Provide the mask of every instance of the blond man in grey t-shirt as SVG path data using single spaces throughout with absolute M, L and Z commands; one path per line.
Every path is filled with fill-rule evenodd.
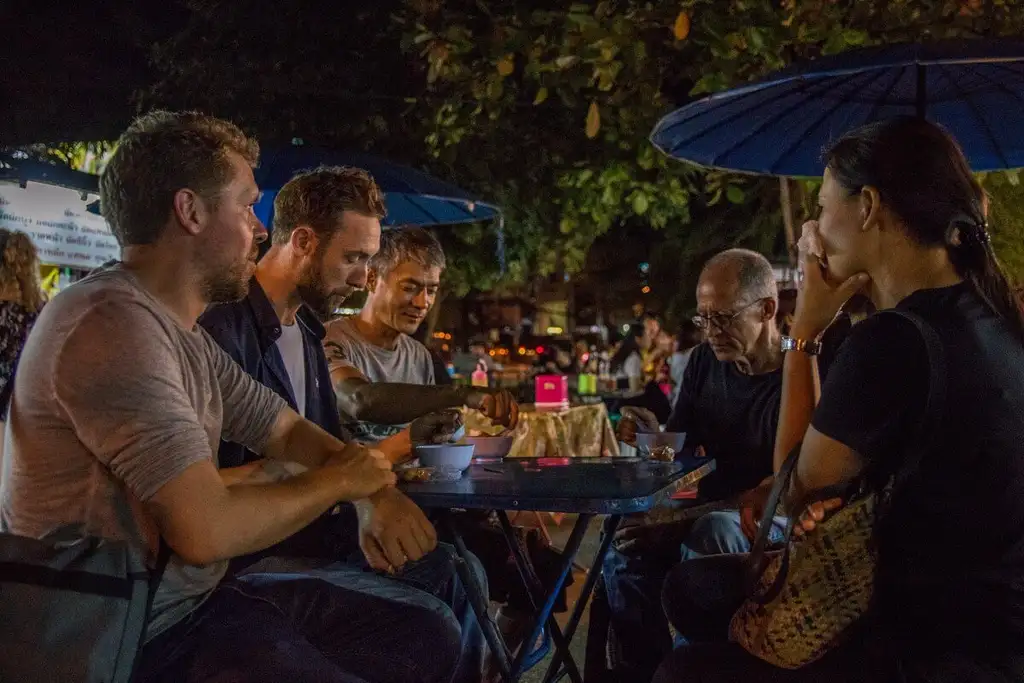
M 174 553 L 157 594 L 136 681 L 351 681 L 355 679 L 448 681 L 459 655 L 459 626 L 450 613 L 399 608 L 316 575 L 260 576 L 224 580 L 229 559 L 261 550 L 293 534 L 339 502 L 360 500 L 396 482 L 388 460 L 381 453 L 341 442 L 295 413 L 277 395 L 250 379 L 195 323 L 208 304 L 243 297 L 266 231 L 252 213 L 259 194 L 252 172 L 259 151 L 233 124 L 193 113 L 155 112 L 141 117 L 126 131 L 100 183 L 103 211 L 122 247 L 122 263 L 97 272 L 57 297 L 43 312 L 25 348 L 14 389 L 0 481 L 0 525 L 3 531 L 38 537 L 62 525 L 79 525 L 86 534 L 129 541 L 152 556 L 161 537 Z M 217 470 L 216 451 L 222 436 L 275 460 L 296 462 L 306 471 L 278 483 L 244 483 L 244 473 Z

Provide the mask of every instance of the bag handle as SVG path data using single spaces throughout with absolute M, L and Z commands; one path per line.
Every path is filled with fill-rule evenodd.
M 946 358 L 941 340 L 932 326 L 916 313 L 899 309 L 891 309 L 878 313 L 898 315 L 913 324 L 923 338 L 930 375 L 926 402 L 923 415 L 916 434 L 916 445 L 910 449 L 907 458 L 894 475 L 878 517 L 882 515 L 894 490 L 902 486 L 917 469 L 926 453 L 930 448 L 940 425 L 946 400 L 947 378 Z M 775 478 L 748 561 L 747 574 L 747 592 L 756 602 L 766 603 L 774 600 L 783 588 L 788 572 L 791 540 L 797 517 L 790 517 L 784 536 L 784 550 L 778 573 L 772 585 L 759 596 L 754 595 L 760 579 L 767 565 L 765 554 L 774 516 L 794 474 L 802 442 L 793 448 Z M 850 487 L 850 483 L 826 487 L 814 492 L 802 501 L 800 507 L 835 497 L 844 498 Z
M 154 567 L 149 573 L 147 599 L 145 613 L 145 621 L 141 630 L 138 644 L 133 662 L 131 680 L 136 681 L 141 660 L 142 651 L 147 639 L 147 635 L 153 603 L 173 551 L 160 535 L 158 554 Z
M 934 443 L 943 421 L 947 395 L 947 379 L 948 371 L 945 352 L 941 339 L 933 326 L 917 314 L 906 310 L 892 309 L 886 313 L 898 315 L 911 323 L 918 329 L 925 343 L 927 361 L 929 366 L 929 387 L 923 417 L 916 435 L 916 447 L 911 448 L 906 459 L 893 476 L 893 483 L 890 493 L 904 484 L 908 478 L 915 473 L 924 457 Z
M 748 594 L 752 594 L 767 564 L 765 554 L 775 514 L 785 492 L 788 488 L 797 463 L 802 444 L 802 441 L 794 446 L 776 475 L 766 503 L 755 539 L 748 560 L 747 574 L 746 579 Z

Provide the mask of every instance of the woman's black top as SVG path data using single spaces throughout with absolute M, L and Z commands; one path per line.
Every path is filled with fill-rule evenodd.
M 975 680 L 1005 680 L 1002 673 L 1024 674 L 1024 347 L 1007 323 L 993 313 L 966 283 L 946 288 L 917 291 L 897 306 L 918 314 L 931 324 L 942 340 L 947 368 L 947 397 L 937 434 L 931 434 L 919 468 L 894 496 L 892 507 L 878 533 L 879 567 L 876 587 L 878 632 L 902 651 L 928 653 L 926 658 L 957 656 L 994 673 Z M 875 482 L 895 471 L 917 441 L 916 431 L 922 422 L 930 373 L 924 342 L 917 328 L 906 319 L 882 313 L 854 326 L 830 369 L 812 423 L 815 429 L 859 452 Z

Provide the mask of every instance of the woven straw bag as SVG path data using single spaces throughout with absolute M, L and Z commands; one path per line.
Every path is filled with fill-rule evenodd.
M 784 669 L 797 669 L 820 658 L 842 640 L 845 631 L 867 612 L 873 597 L 877 558 L 872 537 L 878 519 L 883 515 L 895 490 L 916 470 L 921 458 L 931 447 L 945 402 L 945 362 L 940 340 L 931 326 L 914 314 L 896 310 L 884 314 L 896 314 L 914 323 L 925 340 L 931 376 L 925 412 L 915 443 L 901 467 L 880 492 L 872 493 L 862 481 L 855 489 L 848 487 L 819 491 L 803 504 L 839 497 L 848 502 L 817 525 L 812 533 L 794 539 L 795 516 L 788 524 L 782 553 L 766 554 L 771 521 L 794 473 L 801 445 L 795 448 L 777 474 L 748 563 L 749 596 L 730 623 L 730 638 L 755 656 Z

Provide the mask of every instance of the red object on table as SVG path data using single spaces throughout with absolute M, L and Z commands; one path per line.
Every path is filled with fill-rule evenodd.
M 563 375 L 540 375 L 535 378 L 535 407 L 539 410 L 560 410 L 569 408 L 568 383 L 568 377 Z

